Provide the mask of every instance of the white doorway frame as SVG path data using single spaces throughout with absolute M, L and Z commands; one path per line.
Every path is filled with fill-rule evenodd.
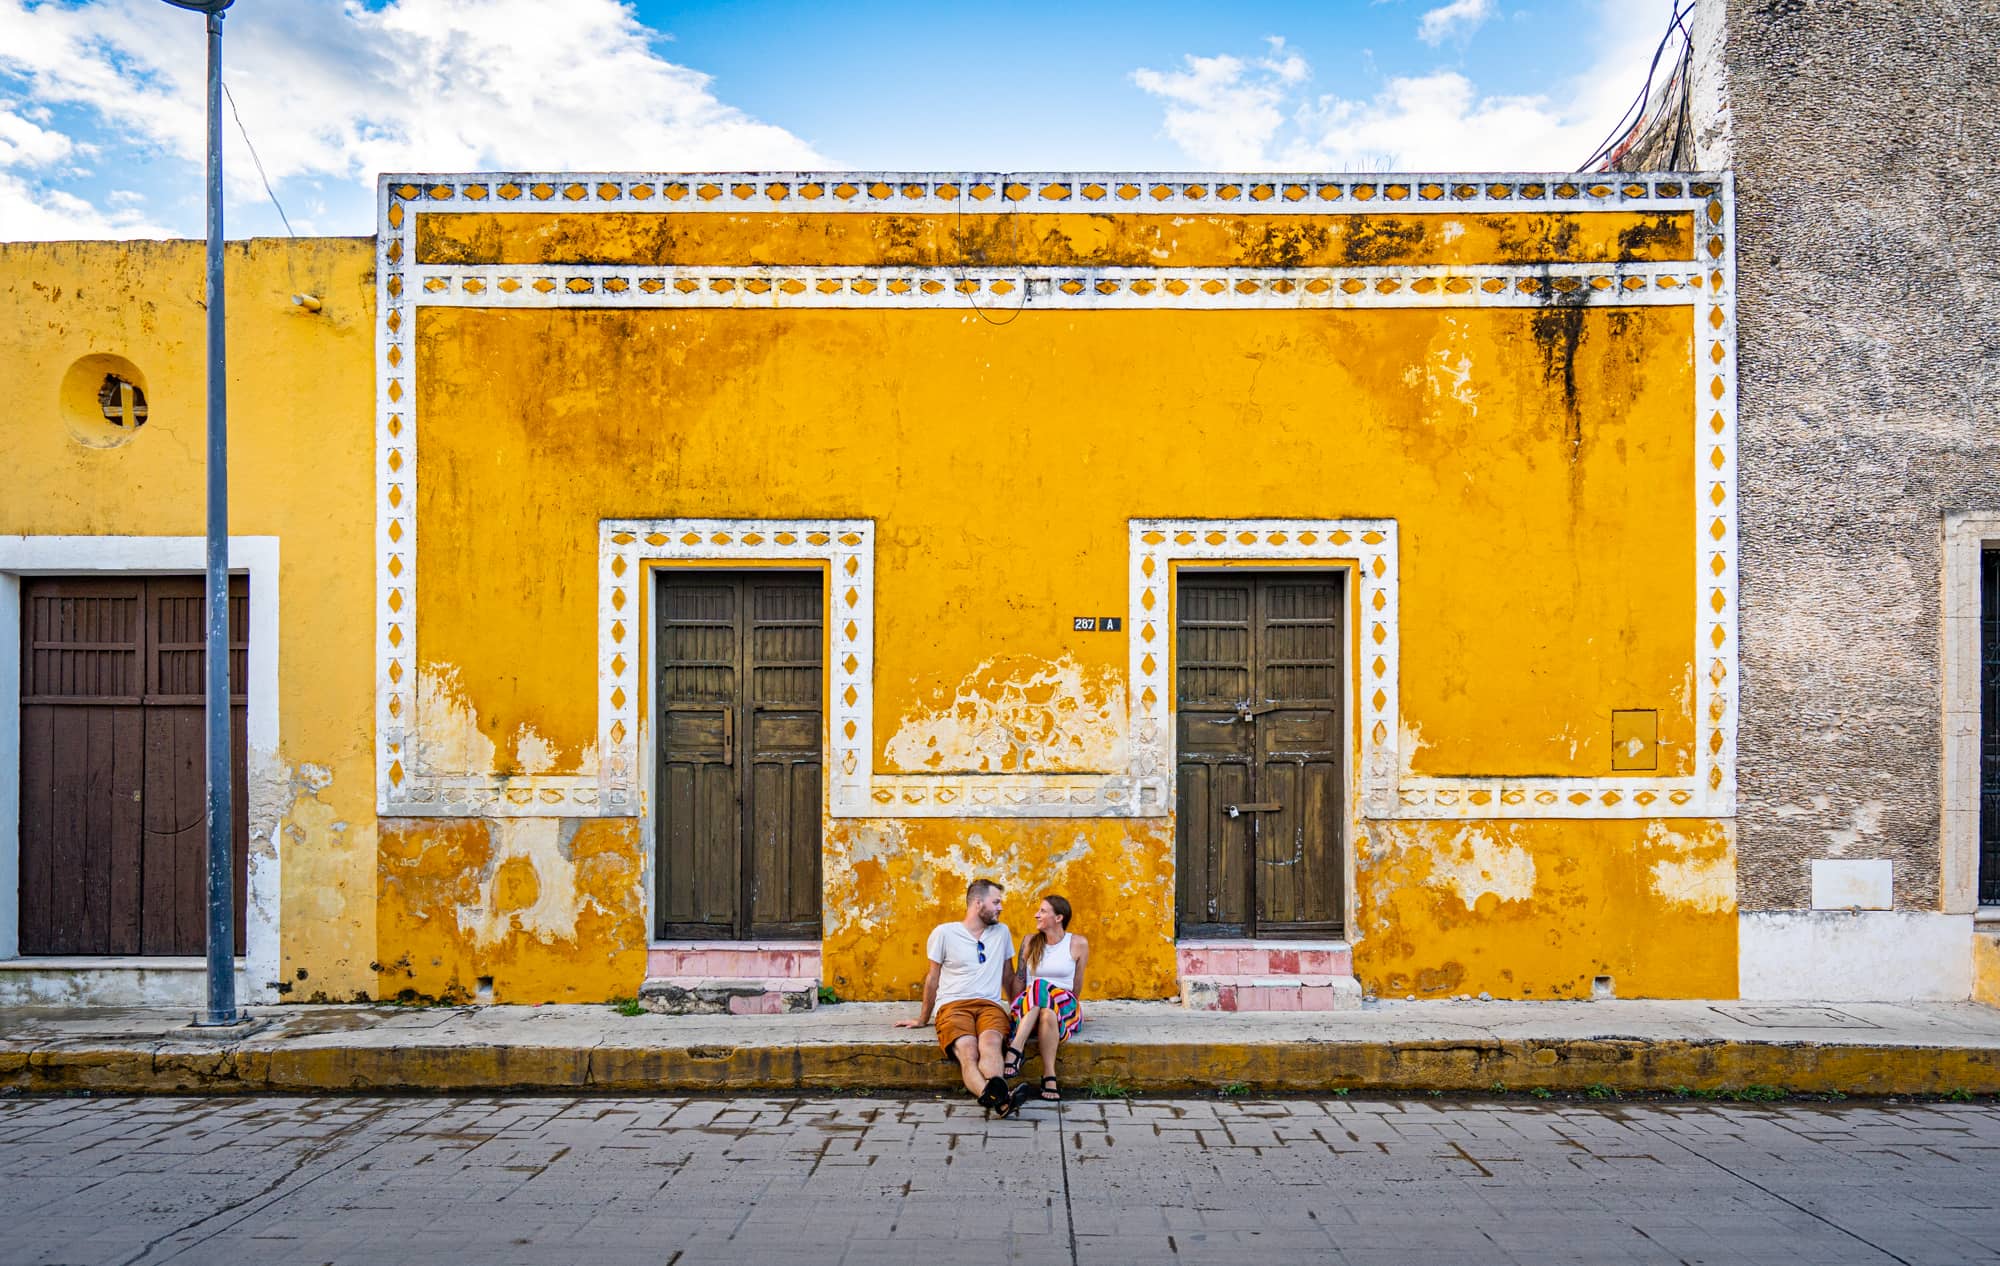
M 205 539 L 197 536 L 12 536 L 0 536 L 0 960 L 15 968 L 45 965 L 69 982 L 63 996 L 76 1001 L 132 1001 L 135 976 L 140 999 L 177 1004 L 184 1001 L 160 959 L 20 958 L 19 947 L 20 822 L 21 579 L 37 575 L 106 576 L 199 573 L 205 562 Z M 276 1002 L 280 967 L 281 830 L 276 825 L 284 812 L 272 780 L 255 778 L 254 772 L 277 757 L 279 737 L 278 674 L 280 624 L 279 537 L 231 536 L 229 543 L 230 572 L 248 576 L 250 600 L 247 679 L 248 817 L 252 825 L 246 882 L 245 954 L 240 972 L 241 1002 Z

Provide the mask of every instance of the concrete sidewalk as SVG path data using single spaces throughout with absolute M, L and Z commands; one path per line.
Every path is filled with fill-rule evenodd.
M 2000 1093 L 2000 1011 L 1975 1004 L 1775 1003 L 1681 1001 L 1609 1001 L 1580 1003 L 1463 1002 L 1371 1003 L 1360 1011 L 1307 1015 L 1190 1012 L 1173 1003 L 1093 1002 L 1083 1032 L 1062 1055 L 1061 1074 L 1074 1095 L 1097 1078 L 1135 1092 L 1199 1092 L 1235 1085 L 1258 1092 L 1583 1089 L 1601 1085 L 1623 1091 L 1722 1090 L 1754 1085 L 1845 1094 Z M 469 1007 L 292 1006 L 256 1009 L 262 1030 L 221 1041 L 188 1028 L 186 1011 L 122 1009 L 0 1009 L 0 1091 L 158 1093 L 597 1091 L 751 1092 L 949 1089 L 956 1083 L 928 1032 L 892 1028 L 910 1004 L 840 1004 L 801 1014 L 757 1017 L 621 1015 L 607 1006 Z

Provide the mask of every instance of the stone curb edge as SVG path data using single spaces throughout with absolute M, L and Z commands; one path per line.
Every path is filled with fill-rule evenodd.
M 1079 1088 L 1098 1078 L 1137 1093 L 1208 1092 L 1237 1084 L 1250 1092 L 1580 1090 L 1603 1086 L 1622 1092 L 1732 1089 L 1755 1085 L 1806 1093 L 1861 1095 L 2000 1093 L 2000 1048 L 1595 1038 L 1570 1040 L 1437 1041 L 1386 1043 L 1089 1043 L 1065 1051 L 1064 1084 Z M 0 1091 L 19 1093 L 175 1094 L 532 1092 L 737 1094 L 879 1090 L 942 1091 L 956 1080 L 927 1044 L 840 1043 L 762 1047 L 704 1046 L 669 1048 L 501 1045 L 298 1046 L 92 1045 L 74 1043 L 27 1050 L 0 1050 Z

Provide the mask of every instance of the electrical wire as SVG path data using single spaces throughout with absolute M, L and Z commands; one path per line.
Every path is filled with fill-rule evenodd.
M 297 237 L 272 187 L 264 168 L 244 125 L 236 104 L 225 80 L 222 88 L 243 139 L 269 198 L 276 209 L 290 237 Z
M 1029 289 L 1025 263 L 1021 257 L 1019 232 L 1018 205 L 1010 210 L 1003 207 L 1006 200 L 1007 173 L 998 173 L 996 188 L 1003 201 L 1002 216 L 1011 224 L 1015 262 L 1023 268 L 1021 298 L 1016 308 L 1007 314 L 1004 320 L 996 319 L 974 299 L 970 290 L 963 288 L 967 278 L 965 271 L 965 237 L 963 228 L 965 173 L 961 173 L 957 186 L 955 229 L 958 280 L 961 284 L 960 292 L 974 311 L 987 324 L 1004 327 L 1019 317 L 1029 301 Z
M 1667 28 L 1654 52 L 1643 84 L 1633 103 L 1626 108 L 1603 141 L 1577 169 L 1581 171 L 1600 170 L 1599 164 L 1616 158 L 1620 146 L 1644 120 L 1646 107 L 1651 97 L 1653 84 L 1662 60 L 1666 56 L 1668 47 L 1678 32 L 1688 43 L 1681 59 L 1685 66 L 1690 59 L 1693 39 L 1683 21 L 1692 13 L 1697 0 L 1669 0 L 1670 16 Z

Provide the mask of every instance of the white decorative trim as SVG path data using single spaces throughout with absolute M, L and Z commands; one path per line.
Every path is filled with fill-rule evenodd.
M 1977 911 L 1981 766 L 1982 667 L 1981 660 L 1981 572 L 1983 551 L 2000 547 L 2000 510 L 1949 512 L 1943 516 L 1941 547 L 1941 689 L 1942 699 L 1940 908 L 1949 914 Z
M 272 536 L 230 537 L 228 549 L 230 570 L 249 576 L 249 632 L 245 689 L 249 816 L 251 824 L 273 823 L 268 837 L 253 836 L 248 853 L 245 972 L 252 986 L 240 996 L 244 1002 L 276 1002 L 281 959 L 280 925 L 283 831 L 276 826 L 287 807 L 274 799 L 274 782 L 254 775 L 279 759 L 280 539 Z M 0 665 L 0 728 L 0 798 L 0 959 L 18 956 L 20 634 L 19 588 L 22 575 L 132 575 L 199 572 L 205 567 L 206 544 L 202 537 L 0 536 Z
M 382 174 L 380 190 L 419 211 L 503 213 L 593 212 L 748 213 L 1014 213 L 1297 215 L 1540 211 L 1683 211 L 1704 195 L 1690 191 L 1722 177 L 1683 173 L 1299 175 L 1200 173 L 951 173 L 869 172 L 545 173 Z
M 1447 266 L 1429 265 L 1294 269 L 1078 267 L 842 267 L 838 266 L 678 267 L 619 265 L 411 265 L 407 284 L 421 293 L 424 306 L 486 308 L 960 308 L 975 300 L 1048 309 L 1323 309 L 1544 307 L 1553 302 L 1575 305 L 1682 306 L 1707 283 L 1706 269 L 1684 262 Z
M 1695 775 L 1682 778 L 1404 778 L 1399 773 L 1393 655 L 1386 655 L 1391 707 L 1362 725 L 1363 796 L 1369 816 L 1415 818 L 1733 816 L 1735 809 L 1737 682 L 1736 364 L 1733 178 L 1725 174 L 1299 176 L 1150 174 L 722 173 L 685 175 L 543 173 L 520 175 L 384 175 L 378 187 L 378 809 L 385 814 L 642 814 L 634 721 L 623 745 L 604 741 L 622 718 L 600 716 L 600 767 L 594 775 L 510 778 L 417 769 L 415 743 L 415 394 L 411 384 L 414 315 L 419 307 L 730 307 L 915 308 L 970 305 L 979 298 L 1059 307 L 1212 309 L 1687 305 L 1694 315 L 1696 480 L 1692 525 L 1697 563 Z M 416 263 L 416 228 L 420 212 L 705 213 L 940 212 L 994 209 L 1161 215 L 1653 211 L 1690 212 L 1694 225 L 1694 260 L 1663 263 L 1277 268 L 443 266 Z M 867 740 L 830 763 L 828 811 L 836 816 L 1151 816 L 1172 811 L 1171 728 L 1142 713 L 1146 690 L 1166 701 L 1166 679 L 1140 673 L 1142 610 L 1133 607 L 1132 768 L 1066 776 L 873 774 Z M 1231 534 L 1299 531 L 1294 521 L 1177 521 Z M 872 735 L 872 674 L 854 684 L 859 702 L 838 723 Z M 1383 629 L 1394 639 L 1393 584 Z M 680 521 L 618 521 L 655 528 Z

